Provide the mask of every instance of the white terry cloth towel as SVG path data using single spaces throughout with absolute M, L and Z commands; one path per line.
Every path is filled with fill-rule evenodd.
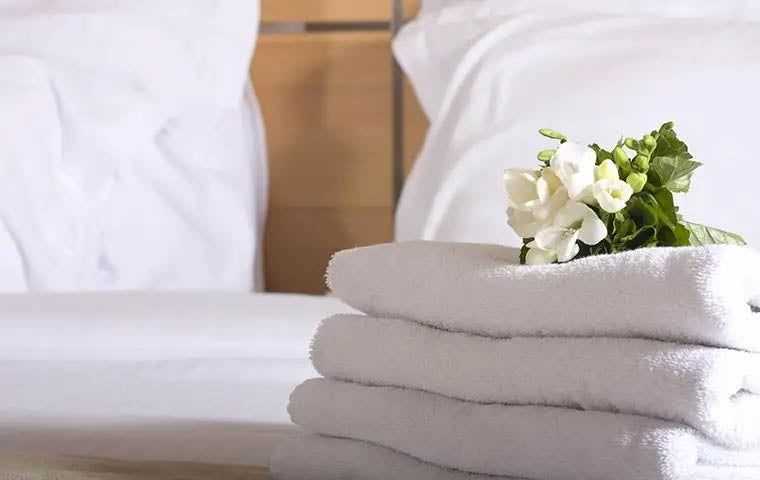
M 407 321 L 347 314 L 332 316 L 322 322 L 312 342 L 311 357 L 317 372 L 326 377 L 373 385 L 407 387 L 474 402 L 522 405 L 541 405 L 636 414 L 675 421 L 695 428 L 715 442 L 730 447 L 750 448 L 760 446 L 760 354 L 732 350 L 638 339 L 545 337 L 522 337 L 501 339 L 450 332 Z
M 289 412 L 293 421 L 310 432 L 371 442 L 437 465 L 475 473 L 522 477 L 544 480 L 691 480 L 718 470 L 727 478 L 732 473 L 749 473 L 760 479 L 760 450 L 735 451 L 714 446 L 692 429 L 671 422 L 633 415 L 581 411 L 555 407 L 488 405 L 466 402 L 426 392 L 390 387 L 374 387 L 323 379 L 312 379 L 297 387 L 291 396 Z
M 366 442 L 311 434 L 304 434 L 289 439 L 277 446 L 271 459 L 270 472 L 274 480 L 501 480 L 520 480 L 515 477 L 494 476 L 471 473 L 445 468 L 419 460 L 404 454 Z M 757 480 L 756 471 L 733 468 L 728 473 L 718 469 L 705 472 L 689 480 Z
M 499 480 L 518 480 L 511 477 L 499 477 L 462 472 L 433 465 L 383 447 L 360 441 L 315 435 L 296 436 L 277 446 L 271 460 L 270 472 L 275 480 Z
M 327 281 L 332 291 L 349 305 L 373 316 L 410 319 L 445 329 L 500 337 L 523 336 L 585 336 L 638 337 L 760 351 L 760 315 L 749 305 L 760 306 L 760 254 L 746 247 L 725 246 L 640 249 L 619 254 L 589 257 L 558 265 L 520 266 L 518 250 L 504 246 L 416 241 L 372 246 L 339 252 L 333 258 L 328 269 Z

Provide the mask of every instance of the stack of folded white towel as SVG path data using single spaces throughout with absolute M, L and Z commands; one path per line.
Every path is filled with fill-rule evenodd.
M 560 265 L 518 266 L 518 251 L 503 246 L 413 242 L 348 250 L 335 255 L 328 272 L 328 284 L 337 296 L 366 315 L 339 315 L 324 320 L 313 341 L 312 360 L 323 378 L 308 380 L 293 392 L 289 409 L 293 421 L 310 433 L 281 446 L 272 459 L 274 478 L 285 480 L 345 479 L 374 480 L 525 478 L 543 480 L 760 480 L 760 353 L 760 283 L 760 255 L 743 247 L 647 249 L 615 255 L 586 258 Z

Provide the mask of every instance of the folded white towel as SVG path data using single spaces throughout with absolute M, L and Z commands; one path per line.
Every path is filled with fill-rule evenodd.
M 313 435 L 296 436 L 277 446 L 271 460 L 270 472 L 275 480 L 495 480 L 502 479 L 507 480 L 511 477 L 498 477 L 468 473 L 449 469 L 426 463 L 383 447 L 360 441 Z
M 760 479 L 760 451 L 732 451 L 711 445 L 694 430 L 670 422 L 632 415 L 582 411 L 549 407 L 489 405 L 465 402 L 425 392 L 387 387 L 373 387 L 315 378 L 299 386 L 291 396 L 289 411 L 294 422 L 312 432 L 372 442 L 435 464 L 476 473 L 513 476 L 545 480 L 690 480 L 718 471 L 728 478 L 731 473 L 749 473 Z
M 520 480 L 513 477 L 482 475 L 444 468 L 414 458 L 367 442 L 316 435 L 300 435 L 290 439 L 277 446 L 271 460 L 270 472 L 274 480 Z M 743 471 L 739 468 L 723 469 L 718 468 L 711 471 L 706 471 L 688 480 L 758 480 L 754 469 Z
M 519 266 L 517 250 L 494 245 L 458 244 L 435 242 L 409 242 L 374 246 L 338 252 L 331 261 L 327 277 L 328 284 L 336 295 L 352 306 L 374 316 L 410 319 L 447 329 L 496 336 L 588 336 L 641 337 L 760 351 L 760 314 L 752 311 L 750 304 L 760 307 L 760 254 L 748 248 L 725 246 L 701 248 L 655 248 L 581 259 L 560 265 Z
M 760 446 L 760 354 L 731 350 L 636 339 L 551 337 L 547 338 L 523 337 L 500 339 L 449 332 L 406 321 L 354 315 L 336 315 L 322 322 L 312 343 L 312 360 L 317 371 L 326 377 L 374 385 L 397 386 L 423 390 L 473 402 L 555 406 L 636 414 L 676 421 L 691 426 L 724 446 L 746 448 Z

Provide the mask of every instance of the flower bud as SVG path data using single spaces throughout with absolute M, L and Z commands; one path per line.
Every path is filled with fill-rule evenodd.
M 639 154 L 634 158 L 632 163 L 635 170 L 639 172 L 648 172 L 650 164 L 650 159 L 647 155 Z
M 599 165 L 595 167 L 595 180 L 619 180 L 618 168 L 612 160 L 606 159 Z
M 539 151 L 538 157 L 537 157 L 539 161 L 545 162 L 549 162 L 556 152 L 556 150 L 554 149 L 547 149 L 549 150 L 544 150 L 540 152 Z
M 644 145 L 650 150 L 648 151 L 654 151 L 657 145 L 657 142 L 655 138 L 651 135 L 646 135 L 643 140 Z
M 539 133 L 544 136 L 551 139 L 562 140 L 566 140 L 567 138 L 563 133 L 556 131 L 552 129 L 544 128 L 543 128 L 539 130 Z
M 638 193 L 642 191 L 648 180 L 647 174 L 643 173 L 634 172 L 629 175 L 626 180 L 627 184 L 632 187 L 634 193 Z
M 626 176 L 631 171 L 631 167 L 630 160 L 625 152 L 622 148 L 618 146 L 612 151 L 613 155 L 614 161 L 618 168 L 622 176 Z
M 637 151 L 639 147 L 638 142 L 634 139 L 629 137 L 624 140 L 624 142 L 625 146 L 632 150 Z

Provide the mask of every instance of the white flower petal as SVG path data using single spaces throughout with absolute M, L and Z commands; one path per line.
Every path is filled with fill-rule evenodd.
M 551 197 L 548 202 L 542 204 L 534 208 L 533 211 L 534 216 L 539 220 L 546 223 L 552 223 L 558 211 L 569 202 L 569 198 L 566 190 L 564 187 L 560 187 Z
M 550 161 L 550 165 L 553 171 L 562 182 L 568 192 L 571 199 L 577 199 L 589 185 L 594 184 L 594 172 L 596 161 L 596 153 L 589 147 L 571 142 L 566 142 L 559 147 Z
M 549 185 L 545 178 L 541 177 L 536 181 L 536 187 L 538 199 L 541 204 L 548 202 L 551 196 L 551 190 Z
M 620 180 L 619 173 L 618 169 L 615 163 L 611 159 L 606 159 L 599 165 L 595 167 L 595 177 L 596 181 L 605 179 L 608 180 Z
M 579 247 L 577 243 L 578 239 L 578 233 L 577 231 L 562 238 L 556 250 L 557 256 L 557 260 L 560 262 L 566 262 L 574 258 L 579 253 Z
M 547 183 L 550 189 L 550 191 L 554 192 L 562 187 L 562 183 L 560 179 L 551 167 L 545 167 L 542 171 L 542 177 Z
M 517 210 L 513 208 L 509 208 L 507 212 L 508 218 L 508 223 L 513 230 L 522 238 L 531 238 L 535 236 L 544 223 L 540 221 L 530 212 Z
M 600 180 L 594 184 L 593 193 L 595 199 L 603 210 L 610 213 L 615 213 L 625 208 L 628 201 L 634 193 L 632 187 L 622 180 Z
M 558 245 L 561 243 L 563 238 L 573 233 L 572 230 L 559 227 L 549 227 L 543 229 L 536 233 L 534 240 L 536 248 L 553 251 L 557 250 Z
M 569 201 L 557 213 L 555 218 L 554 225 L 559 227 L 577 229 L 581 228 L 583 220 L 590 213 L 594 213 L 592 209 L 584 204 L 579 202 Z
M 507 195 L 507 202 L 510 207 L 520 210 L 527 211 L 540 201 L 537 188 L 538 172 L 532 170 L 518 169 L 510 169 L 504 172 L 504 178 Z
M 530 248 L 527 253 L 525 260 L 527 265 L 536 265 L 549 264 L 553 263 L 557 261 L 557 257 L 556 253 L 538 248 Z
M 591 211 L 584 219 L 580 230 L 579 231 L 579 239 L 587 245 L 596 245 L 607 237 L 608 232 L 606 226 L 595 212 Z

